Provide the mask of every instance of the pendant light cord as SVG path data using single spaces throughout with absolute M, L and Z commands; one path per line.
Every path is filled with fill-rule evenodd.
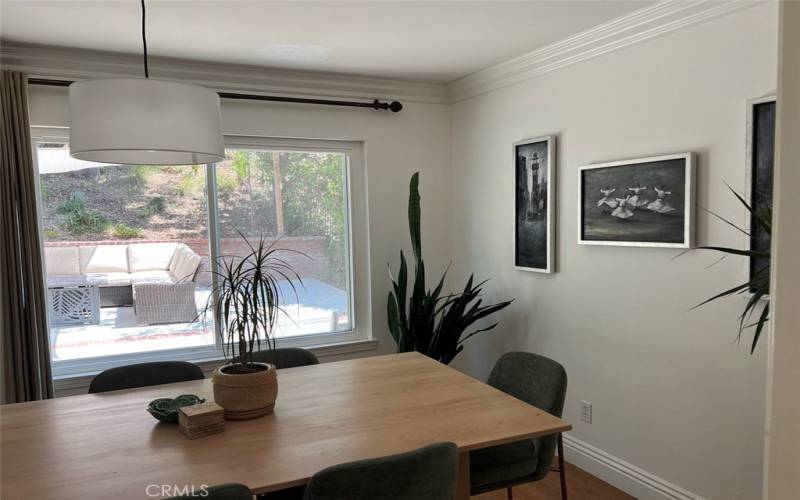
M 147 52 L 146 29 L 146 24 L 145 20 L 146 14 L 145 4 L 145 0 L 141 0 L 142 16 L 142 32 L 143 54 L 144 68 L 145 78 L 149 78 L 148 59 Z

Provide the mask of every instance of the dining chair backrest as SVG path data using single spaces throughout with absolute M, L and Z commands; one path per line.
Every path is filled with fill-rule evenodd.
M 454 443 L 444 442 L 431 445 L 404 453 L 377 458 L 357 461 L 334 466 L 322 470 L 313 475 L 306 488 L 303 500 L 404 500 L 454 500 L 458 467 L 458 449 Z
M 253 494 L 247 486 L 240 484 L 226 484 L 217 486 L 197 488 L 187 495 L 172 497 L 166 500 L 196 500 L 200 499 L 207 500 L 253 500 Z
M 94 377 L 89 387 L 88 393 L 100 393 L 110 391 L 150 386 L 187 381 L 204 379 L 204 373 L 200 367 L 192 363 L 180 361 L 166 361 L 135 364 L 118 367 L 105 370 Z
M 557 417 L 562 417 L 567 385 L 567 374 L 563 366 L 552 359 L 533 353 L 515 351 L 504 354 L 500 357 L 493 368 L 487 382 L 491 386 Z M 549 468 L 554 455 L 557 442 L 557 434 L 534 439 L 535 447 L 539 456 L 536 476 L 544 476 Z
M 254 352 L 252 358 L 253 362 L 269 363 L 275 365 L 277 369 L 280 369 L 319 364 L 318 358 L 310 351 L 300 348 L 279 348 L 272 350 L 267 350 Z

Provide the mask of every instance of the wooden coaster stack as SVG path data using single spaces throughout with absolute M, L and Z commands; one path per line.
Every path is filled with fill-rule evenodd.
M 199 404 L 179 408 L 179 429 L 190 439 L 194 439 L 222 432 L 224 431 L 224 413 L 223 408 L 214 402 L 207 402 Z

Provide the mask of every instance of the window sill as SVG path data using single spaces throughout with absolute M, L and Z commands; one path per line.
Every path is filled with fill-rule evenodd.
M 323 344 L 303 347 L 313 352 L 323 363 L 329 357 L 345 356 L 349 354 L 371 351 L 377 349 L 378 343 L 377 339 L 362 339 L 335 343 Z M 75 395 L 87 393 L 89 384 L 98 371 L 76 375 L 54 376 L 54 388 L 56 397 Z M 219 366 L 224 362 L 224 358 L 207 358 L 194 360 L 208 376 Z

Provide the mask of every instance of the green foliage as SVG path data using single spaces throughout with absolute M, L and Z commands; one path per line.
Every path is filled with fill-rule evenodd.
M 49 241 L 57 239 L 61 236 L 60 235 L 59 231 L 53 228 L 46 228 L 43 232 L 46 239 L 47 240 Z
M 192 173 L 187 173 L 177 182 L 176 188 L 180 195 L 188 197 L 194 197 L 200 195 L 205 187 L 205 178 L 199 175 Z
M 324 236 L 326 240 L 326 256 L 329 262 L 329 281 L 340 288 L 345 288 L 347 279 L 346 226 L 346 195 L 345 191 L 346 159 L 343 154 L 317 153 L 281 153 L 286 156 L 281 169 L 282 177 L 284 218 L 287 232 L 295 236 Z M 271 169 L 272 161 L 269 157 L 269 165 Z
M 239 186 L 239 180 L 234 176 L 229 175 L 219 171 L 216 179 L 217 185 L 217 192 L 219 196 L 225 199 L 229 199 Z
M 250 166 L 250 162 L 246 151 L 235 151 L 233 154 L 233 160 L 231 164 L 240 184 L 248 180 L 249 178 Z
M 201 313 L 204 319 L 210 311 L 218 325 L 222 325 L 221 336 L 225 357 L 233 362 L 241 374 L 252 370 L 248 368 L 253 353 L 263 348 L 275 349 L 275 329 L 279 315 L 284 313 L 281 305 L 285 291 L 280 289 L 279 281 L 286 280 L 297 297 L 295 282 L 302 285 L 302 279 L 280 255 L 283 252 L 303 253 L 286 249 L 275 249 L 275 242 L 268 244 L 262 236 L 255 245 L 240 233 L 250 251 L 242 257 L 222 257 L 217 260 L 218 268 L 213 272 L 217 278 L 212 292 Z
M 40 197 L 42 201 L 47 201 L 49 197 L 49 191 L 44 179 L 40 178 L 40 183 L 39 187 L 40 193 Z
M 166 208 L 166 199 L 162 196 L 155 196 L 148 201 L 147 206 L 152 212 L 156 214 L 160 214 L 164 212 Z
M 67 216 L 64 225 L 68 232 L 74 235 L 99 234 L 104 232 L 108 229 L 109 222 L 101 213 L 93 209 L 84 208 L 84 209 L 71 212 Z
M 68 232 L 74 235 L 95 234 L 104 232 L 108 226 L 108 220 L 99 212 L 86 206 L 86 196 L 83 192 L 75 191 L 63 202 L 57 207 L 57 213 L 65 215 L 64 226 Z
M 720 293 L 708 299 L 697 305 L 693 309 L 722 298 L 735 295 L 751 294 L 747 301 L 744 309 L 739 318 L 739 327 L 736 339 L 738 343 L 747 328 L 755 327 L 750 353 L 754 353 L 762 332 L 768 320 L 769 307 L 770 267 L 766 266 L 755 271 L 748 281 Z M 740 195 L 728 185 L 732 193 L 753 217 L 756 226 L 771 236 L 772 207 L 765 207 L 758 209 L 752 206 Z M 770 251 L 745 250 L 733 248 L 712 246 L 703 246 L 696 249 L 713 250 L 724 254 L 723 259 L 729 255 L 743 256 L 753 258 L 770 259 Z M 748 236 L 753 244 L 755 241 L 753 234 L 748 232 L 713 212 L 709 212 L 710 214 Z M 760 306 L 761 308 L 754 323 L 749 323 Z
M 124 224 L 116 224 L 112 229 L 112 234 L 116 237 L 122 239 L 128 239 L 137 238 L 142 235 L 142 230 L 139 228 L 128 226 Z
M 58 206 L 57 213 L 64 215 L 84 211 L 86 210 L 86 194 L 80 191 L 72 192 L 67 199 Z
M 160 172 L 161 167 L 157 166 L 145 165 L 137 165 L 133 167 L 133 178 L 136 184 L 140 186 L 145 186 L 150 178 L 154 175 Z
M 475 322 L 508 306 L 512 301 L 483 306 L 480 298 L 483 282 L 474 284 L 472 274 L 462 292 L 449 295 L 442 295 L 447 270 L 432 291 L 426 290 L 425 269 L 422 253 L 420 224 L 421 212 L 419 190 L 419 173 L 414 173 L 410 182 L 408 211 L 409 227 L 415 261 L 415 274 L 411 297 L 407 300 L 408 268 L 404 253 L 400 251 L 400 267 L 397 279 L 391 276 L 393 290 L 389 292 L 387 306 L 389 329 L 398 347 L 398 352 L 418 351 L 447 365 L 462 351 L 465 340 L 479 333 L 492 330 L 498 323 L 464 334 Z
M 147 201 L 145 206 L 139 209 L 137 214 L 139 217 L 146 218 L 150 217 L 156 214 L 163 214 L 166 209 L 166 199 L 162 196 L 156 196 Z

